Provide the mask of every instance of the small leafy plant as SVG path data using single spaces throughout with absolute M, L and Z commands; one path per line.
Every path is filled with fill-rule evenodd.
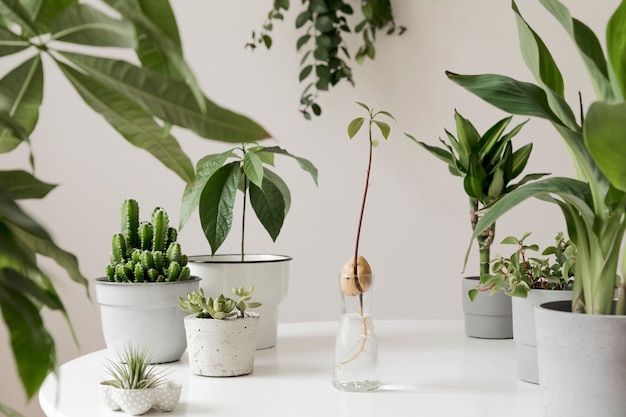
M 515 245 L 517 250 L 508 257 L 497 257 L 491 261 L 491 273 L 481 275 L 479 285 L 469 292 L 470 299 L 474 300 L 479 291 L 490 291 L 494 293 L 502 290 L 508 295 L 526 298 L 529 290 L 534 289 L 557 290 L 569 290 L 573 289 L 575 262 L 576 264 L 577 247 L 560 232 L 555 238 L 555 244 L 546 248 L 541 254 L 542 258 L 529 256 L 529 252 L 539 252 L 539 246 L 535 244 L 528 244 L 524 241 L 532 233 L 526 232 L 520 239 L 510 236 L 505 238 L 501 243 Z
M 293 155 L 278 146 L 265 147 L 256 145 L 249 147 L 243 145 L 218 154 L 207 155 L 197 163 L 195 183 L 186 187 L 182 198 L 180 230 L 194 211 L 198 209 L 202 228 L 214 255 L 229 234 L 232 224 L 235 200 L 238 189 L 243 195 L 243 204 L 241 240 L 241 255 L 243 260 L 245 249 L 245 221 L 248 199 L 259 220 L 274 242 L 278 237 L 291 204 L 291 194 L 285 182 L 269 168 L 274 166 L 275 155 L 282 155 L 295 159 L 303 170 L 309 173 L 317 186 L 317 169 L 310 161 Z
M 160 282 L 183 281 L 190 279 L 190 270 L 187 264 L 188 257 L 181 250 L 181 246 L 177 241 L 177 230 L 169 226 L 168 215 L 164 209 L 158 207 L 153 210 L 151 222 L 139 222 L 139 206 L 136 200 L 128 199 L 123 202 L 121 210 L 122 214 L 121 232 L 113 235 L 110 264 L 106 266 L 106 275 L 111 282 Z
M 300 83 L 309 80 L 300 98 L 300 111 L 307 120 L 311 119 L 312 115 L 319 116 L 322 110 L 317 100 L 320 91 L 324 91 L 344 80 L 354 85 L 349 62 L 352 58 L 345 38 L 346 34 L 361 34 L 363 41 L 354 55 L 354 60 L 361 65 L 367 58 L 375 59 L 376 51 L 374 44 L 378 31 L 386 30 L 387 35 L 394 34 L 397 30 L 400 35 L 407 29 L 402 26 L 396 27 L 390 0 L 362 0 L 360 10 L 361 20 L 351 29 L 349 19 L 355 12 L 347 0 L 301 0 L 303 10 L 296 16 L 295 27 L 304 32 L 297 40 L 296 47 L 302 54 L 299 77 Z M 270 49 L 273 43 L 271 33 L 275 22 L 284 20 L 284 13 L 288 11 L 290 6 L 290 0 L 275 0 L 259 33 L 252 31 L 252 40 L 246 46 L 254 50 L 258 44 Z
M 242 318 L 247 316 L 246 309 L 260 307 L 262 304 L 258 302 L 252 302 L 250 297 L 255 287 L 251 287 L 247 289 L 242 286 L 232 288 L 233 294 L 238 298 L 238 302 L 221 294 L 215 299 L 209 297 L 207 300 L 202 289 L 189 293 L 186 298 L 179 297 L 179 307 L 199 318 L 214 319 L 220 320 L 233 317 L 238 318 Z
M 117 362 L 111 360 L 105 365 L 111 379 L 103 381 L 102 384 L 111 386 L 120 389 L 129 389 L 133 390 L 154 388 L 160 386 L 166 382 L 165 377 L 165 371 L 156 369 L 155 365 L 151 365 L 151 357 L 147 349 L 142 349 L 128 345 L 120 355 Z
M 531 174 L 524 177 L 518 183 L 512 184 L 513 180 L 522 174 L 532 150 L 532 143 L 527 144 L 513 152 L 512 139 L 518 134 L 526 122 L 519 124 L 505 134 L 505 131 L 513 116 L 500 120 L 481 135 L 470 121 L 455 111 L 455 117 L 457 135 L 456 137 L 446 129 L 447 142 L 440 138 L 443 147 L 432 146 L 418 140 L 407 133 L 408 137 L 447 164 L 451 174 L 462 178 L 465 192 L 469 198 L 471 227 L 474 231 L 485 209 L 503 196 L 530 181 L 538 179 L 547 174 Z M 495 222 L 476 233 L 479 250 L 481 275 L 489 273 L 490 249 L 495 237 Z

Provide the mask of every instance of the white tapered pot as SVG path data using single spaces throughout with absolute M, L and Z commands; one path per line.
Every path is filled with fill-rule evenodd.
M 468 296 L 468 291 L 476 286 L 479 281 L 477 277 L 464 277 L 462 280 L 462 299 L 465 323 L 465 332 L 467 336 L 478 338 L 495 339 L 509 339 L 513 337 L 511 297 L 510 297 L 501 292 L 491 295 L 487 292 L 481 292 L 472 303 Z
M 275 346 L 277 341 L 277 332 L 279 309 L 279 305 L 287 295 L 289 275 L 289 263 L 293 258 L 281 255 L 251 254 L 241 259 L 241 255 L 190 256 L 188 264 L 192 274 L 202 278 L 201 286 L 207 297 L 216 297 L 223 293 L 227 297 L 232 296 L 232 288 L 241 285 L 248 287 L 255 286 L 251 300 L 261 302 L 262 306 L 253 310 L 260 315 L 256 344 L 256 349 L 263 349 Z

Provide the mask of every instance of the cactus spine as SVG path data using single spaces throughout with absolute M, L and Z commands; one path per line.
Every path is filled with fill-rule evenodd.
M 112 242 L 111 262 L 106 267 L 105 271 L 108 279 L 115 282 L 158 282 L 188 280 L 190 276 L 190 271 L 187 265 L 187 256 L 183 254 L 180 245 L 177 241 L 177 230 L 169 226 L 168 214 L 161 208 L 156 208 L 152 214 L 152 222 L 139 222 L 139 206 L 135 200 L 130 199 L 123 202 L 121 211 L 122 215 L 121 232 L 113 235 Z

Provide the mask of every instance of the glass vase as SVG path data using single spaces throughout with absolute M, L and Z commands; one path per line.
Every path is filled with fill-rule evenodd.
M 367 287 L 356 284 L 351 286 L 359 290 L 346 291 L 344 283 L 340 282 L 341 292 L 340 290 L 342 312 L 335 344 L 335 355 L 333 371 L 333 385 L 337 390 L 355 392 L 376 390 L 380 384 L 377 343 L 371 313 L 372 283 L 373 275 L 360 274 L 357 282 L 368 283 Z M 342 275 L 339 280 L 354 280 L 353 276 Z

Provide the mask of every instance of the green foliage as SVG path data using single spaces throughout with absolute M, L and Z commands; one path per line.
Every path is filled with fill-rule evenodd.
M 447 164 L 451 174 L 462 178 L 465 192 L 469 198 L 470 206 L 470 219 L 473 231 L 481 216 L 480 212 L 509 192 L 532 180 L 538 179 L 547 174 L 532 174 L 524 176 L 518 183 L 511 182 L 521 175 L 531 154 L 532 143 L 527 144 L 513 152 L 512 139 L 520 132 L 526 121 L 505 132 L 513 117 L 502 118 L 481 135 L 471 122 L 455 111 L 456 137 L 446 129 L 447 142 L 440 138 L 441 147 L 432 146 L 420 141 L 407 134 L 408 137 Z M 489 272 L 490 249 L 495 235 L 495 223 L 489 227 L 479 231 L 478 239 L 481 275 Z
M 482 275 L 477 290 L 482 291 L 489 291 L 493 293 L 503 291 L 508 295 L 526 298 L 530 289 L 559 290 L 571 290 L 573 286 L 577 249 L 573 242 L 564 238 L 563 233 L 557 233 L 554 246 L 549 246 L 541 252 L 541 257 L 531 257 L 528 252 L 540 252 L 537 244 L 528 244 L 524 241 L 531 233 L 525 233 L 520 239 L 510 236 L 505 238 L 501 243 L 516 245 L 516 250 L 508 257 L 499 256 L 491 260 L 491 273 Z
M 626 54 L 626 36 L 623 23 L 626 19 L 626 1 L 621 2 L 607 24 L 606 33 L 607 54 L 605 54 L 597 37 L 591 29 L 579 20 L 572 18 L 567 8 L 557 0 L 540 0 L 546 8 L 559 22 L 576 44 L 598 98 L 584 111 L 582 104 L 576 103 L 581 108 L 580 121 L 575 120 L 575 113 L 565 101 L 559 69 L 544 42 L 525 20 L 513 1 L 513 10 L 516 16 L 523 58 L 536 79 L 536 84 L 520 81 L 498 74 L 463 75 L 447 72 L 450 79 L 495 106 L 510 113 L 534 116 L 548 120 L 562 137 L 569 151 L 579 179 L 561 178 L 548 178 L 517 188 L 492 205 L 477 226 L 478 230 L 491 224 L 510 209 L 528 198 L 535 197 L 556 204 L 561 210 L 567 225 L 569 235 L 578 248 L 575 271 L 573 310 L 590 314 L 626 314 L 626 270 L 621 277 L 617 274 L 626 224 L 626 184 L 624 180 L 626 128 L 626 103 L 623 98 L 626 87 L 623 65 Z M 615 286 L 620 287 L 617 308 L 612 311 Z
M 317 169 L 310 161 L 293 155 L 279 147 L 254 146 L 250 147 L 243 146 L 218 154 L 207 155 L 198 162 L 196 170 L 195 183 L 186 187 L 182 198 L 180 226 L 181 229 L 194 211 L 198 209 L 202 227 L 213 254 L 218 250 L 230 232 L 236 195 L 238 190 L 242 192 L 244 208 L 242 218 L 241 255 L 244 256 L 245 230 L 245 216 L 248 199 L 258 219 L 273 240 L 277 239 L 291 204 L 291 194 L 285 182 L 269 168 L 274 166 L 275 155 L 282 155 L 295 159 L 303 170 L 309 173 L 317 185 Z
M 146 349 L 141 349 L 131 346 L 127 346 L 122 353 L 119 353 L 119 358 L 117 362 L 108 359 L 105 365 L 111 379 L 103 381 L 102 384 L 111 386 L 120 389 L 147 389 L 157 387 L 165 383 L 165 375 L 163 370 L 160 371 L 156 369 L 155 365 L 151 365 L 151 356 Z
M 190 279 L 190 271 L 187 265 L 188 257 L 182 253 L 180 244 L 176 241 L 177 237 L 177 230 L 169 226 L 168 214 L 163 209 L 158 207 L 153 210 L 151 222 L 139 222 L 139 205 L 134 199 L 128 199 L 123 202 L 121 210 L 122 218 L 122 231 L 113 235 L 110 262 L 106 268 L 106 275 L 111 282 L 161 282 L 182 281 Z
M 221 294 L 216 299 L 210 298 L 206 299 L 203 289 L 189 293 L 186 298 L 179 297 L 179 307 L 199 318 L 216 319 L 220 320 L 233 317 L 242 318 L 247 316 L 246 309 L 260 307 L 262 303 L 250 301 L 254 287 L 246 288 L 242 286 L 232 288 L 233 294 L 239 299 L 236 301 Z
M 354 55 L 354 60 L 361 65 L 367 58 L 375 59 L 376 54 L 375 43 L 377 32 L 384 29 L 389 36 L 397 30 L 400 35 L 407 29 L 401 26 L 397 28 L 392 12 L 390 0 L 362 0 L 360 10 L 361 20 L 352 28 L 349 21 L 354 12 L 353 8 L 348 2 L 341 0 L 302 0 L 302 9 L 296 16 L 295 27 L 303 32 L 296 41 L 296 49 L 302 53 L 300 65 L 299 81 L 307 83 L 300 99 L 300 110 L 305 118 L 310 120 L 312 115 L 319 116 L 322 110 L 317 100 L 319 92 L 328 90 L 343 80 L 354 85 L 350 64 L 351 56 L 346 39 L 347 34 L 360 34 L 363 42 Z M 290 6 L 289 0 L 275 0 L 272 8 L 268 14 L 259 34 L 253 31 L 251 41 L 245 45 L 253 50 L 260 44 L 270 49 L 273 43 L 271 35 L 275 22 L 284 20 L 284 16 Z

